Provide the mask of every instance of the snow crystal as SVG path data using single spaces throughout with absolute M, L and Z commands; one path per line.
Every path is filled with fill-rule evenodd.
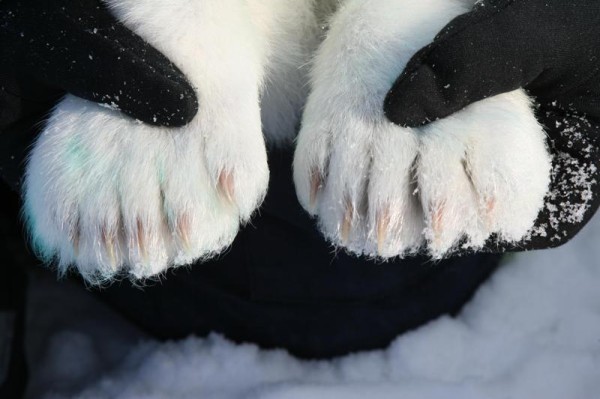
M 113 101 L 109 102 L 111 103 L 98 103 L 99 106 L 103 108 L 109 109 L 114 111 L 118 111 L 120 109 L 118 105 Z
M 551 190 L 547 196 L 544 208 L 547 215 L 547 223 L 538 224 L 528 235 L 528 240 L 535 236 L 542 237 L 550 237 L 550 240 L 559 242 L 567 236 L 566 225 L 577 225 L 583 221 L 593 201 L 593 194 L 596 189 L 598 172 L 597 167 L 593 162 L 592 152 L 599 150 L 590 143 L 590 138 L 583 132 L 593 125 L 584 117 L 569 113 L 563 120 L 556 122 L 556 126 L 559 130 L 557 139 L 564 141 L 569 151 L 573 151 L 576 155 L 563 151 L 556 151 L 553 155 L 553 168 L 551 174 Z M 552 140 L 551 147 L 556 145 Z

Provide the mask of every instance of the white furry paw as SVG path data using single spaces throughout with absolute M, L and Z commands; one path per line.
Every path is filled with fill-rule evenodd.
M 382 118 L 374 121 L 341 112 L 335 116 L 310 113 L 315 108 L 307 108 L 304 126 L 299 136 L 295 159 L 295 179 L 298 196 L 305 209 L 318 218 L 320 228 L 330 241 L 355 253 L 382 257 L 401 256 L 417 251 L 425 244 L 432 257 L 439 258 L 457 248 L 479 248 L 495 233 L 501 241 L 516 242 L 522 239 L 533 226 L 548 189 L 551 164 L 543 131 L 530 111 L 529 100 L 523 92 L 517 91 L 485 100 L 452 116 L 421 129 L 406 129 L 393 125 Z
M 517 242 L 523 239 L 532 227 L 543 205 L 550 181 L 551 159 L 546 146 L 544 132 L 532 112 L 529 99 L 522 90 L 518 90 L 490 98 L 474 104 L 451 116 L 420 129 L 420 148 L 416 171 L 418 191 L 425 218 L 426 228 L 424 232 L 430 253 L 437 259 L 461 244 L 460 248 L 481 248 L 493 233 L 500 242 Z
M 156 128 L 139 123 L 119 113 L 73 97 L 68 97 L 57 107 L 31 153 L 27 168 L 25 192 L 26 214 L 35 248 L 47 260 L 56 259 L 62 273 L 72 265 L 90 282 L 97 283 L 109 280 L 118 274 L 125 273 L 136 279 L 157 275 L 170 266 L 184 265 L 220 252 L 232 242 L 241 224 L 245 223 L 260 204 L 266 192 L 269 173 L 260 116 L 259 97 L 265 62 L 264 40 L 253 24 L 245 3 L 234 1 L 193 1 L 184 7 L 159 0 L 105 0 L 120 20 L 162 52 L 182 70 L 196 90 L 200 106 L 198 114 L 187 126 L 175 129 Z
M 114 277 L 117 273 L 126 272 L 133 278 L 144 278 L 158 274 L 170 266 L 187 264 L 197 259 L 211 256 L 230 244 L 237 232 L 239 224 L 248 220 L 252 212 L 260 203 L 267 188 L 268 172 L 257 104 L 253 124 L 209 125 L 207 116 L 201 113 L 189 126 L 172 130 L 149 127 L 75 97 L 67 97 L 56 110 L 31 153 L 27 169 L 25 194 L 27 218 L 35 247 L 45 260 L 57 259 L 61 272 L 65 272 L 72 264 L 90 282 L 98 283 Z
M 307 109 L 302 130 L 299 135 L 294 163 L 294 178 L 299 201 L 307 211 L 318 218 L 319 226 L 325 237 L 335 244 L 358 254 L 393 256 L 417 250 L 422 243 L 423 219 L 418 198 L 414 194 L 412 168 L 418 152 L 418 138 L 414 131 L 400 128 L 382 119 L 376 123 L 366 120 L 347 118 L 348 114 L 340 113 L 340 117 L 314 115 Z M 325 125 L 320 128 L 312 122 L 320 121 Z
M 550 172 L 550 158 L 546 149 L 544 132 L 533 115 L 528 97 L 521 91 L 504 94 L 475 104 L 452 116 L 419 129 L 406 129 L 394 125 L 383 116 L 383 100 L 389 88 L 414 52 L 427 43 L 446 22 L 466 10 L 464 3 L 444 0 L 426 0 L 422 3 L 347 0 L 331 22 L 329 34 L 319 49 L 312 69 L 312 87 L 303 118 L 294 161 L 294 178 L 299 201 L 308 212 L 317 217 L 320 229 L 330 241 L 355 253 L 383 257 L 402 256 L 426 248 L 433 257 L 440 258 L 459 247 L 480 248 L 494 233 L 503 241 L 518 241 L 532 228 L 548 188 Z

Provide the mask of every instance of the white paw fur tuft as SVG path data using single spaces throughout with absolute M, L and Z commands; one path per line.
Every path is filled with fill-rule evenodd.
M 57 259 L 61 274 L 73 266 L 91 283 L 102 283 L 123 272 L 136 279 L 154 276 L 169 267 L 185 264 L 217 254 L 231 243 L 239 228 L 260 204 L 266 192 L 269 174 L 260 116 L 259 97 L 269 50 L 267 41 L 254 23 L 246 2 L 230 0 L 187 2 L 185 8 L 159 0 L 109 0 L 109 4 L 119 19 L 170 58 L 186 75 L 196 89 L 201 107 L 195 119 L 187 126 L 175 129 L 156 128 L 139 123 L 112 110 L 69 96 L 57 106 L 30 155 L 26 177 L 26 214 L 35 246 L 46 260 Z
M 311 91 L 304 113 L 294 161 L 294 178 L 299 200 L 306 210 L 317 217 L 322 231 L 328 239 L 354 253 L 385 258 L 413 253 L 426 245 L 432 257 L 441 258 L 460 245 L 478 249 L 494 232 L 504 241 L 519 241 L 534 224 L 549 184 L 550 158 L 545 145 L 545 134 L 532 113 L 530 101 L 522 91 L 503 94 L 472 105 L 454 115 L 419 129 L 406 129 L 391 124 L 384 116 L 382 106 L 385 95 L 412 55 L 432 40 L 438 31 L 454 17 L 468 11 L 470 4 L 464 1 L 434 0 L 412 1 L 346 0 L 332 19 L 328 35 L 317 52 L 311 75 Z

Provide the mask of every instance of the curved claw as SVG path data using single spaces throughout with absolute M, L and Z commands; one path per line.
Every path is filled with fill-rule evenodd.
M 432 227 L 434 236 L 434 240 L 437 245 L 441 240 L 442 233 L 443 227 L 443 221 L 445 209 L 445 204 L 442 202 L 433 208 L 432 223 Z
M 138 250 L 144 263 L 146 263 L 148 259 L 148 254 L 146 246 L 145 229 L 141 219 L 137 219 L 135 236 L 134 238 L 135 242 L 133 243 Z
M 115 243 L 116 239 L 116 235 L 114 231 L 110 230 L 104 225 L 101 230 L 102 240 L 105 252 L 107 253 L 110 264 L 113 269 L 117 268 L 116 248 Z
M 191 221 L 189 214 L 186 213 L 178 216 L 177 221 L 176 229 L 176 233 L 183 247 L 184 251 L 189 252 L 191 247 L 190 240 Z
M 221 194 L 230 204 L 234 204 L 234 197 L 235 193 L 234 184 L 234 177 L 233 172 L 228 171 L 224 170 L 220 172 L 218 180 L 218 189 Z
M 311 172 L 310 196 L 310 202 L 309 206 L 313 212 L 316 207 L 317 201 L 317 197 L 319 192 L 323 186 L 324 179 L 322 174 L 319 170 L 315 168 Z
M 486 202 L 486 208 L 485 220 L 486 228 L 489 230 L 493 229 L 495 217 L 495 212 L 497 203 L 495 198 L 491 198 L 493 199 L 488 199 Z
M 386 239 L 387 239 L 388 230 L 390 223 L 390 211 L 388 205 L 381 210 L 377 212 L 377 243 L 378 253 L 380 254 L 383 252 Z
M 354 214 L 354 207 L 351 202 L 348 202 L 344 216 L 342 224 L 341 233 L 341 240 L 344 245 L 348 240 L 352 226 L 352 222 Z

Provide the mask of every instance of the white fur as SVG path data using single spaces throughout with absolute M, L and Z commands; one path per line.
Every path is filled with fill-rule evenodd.
M 247 0 L 253 21 L 261 33 L 261 37 L 266 41 L 268 51 L 266 68 L 266 78 L 261 97 L 261 113 L 263 128 L 269 145 L 278 147 L 291 146 L 296 135 L 302 111 L 308 92 L 309 61 L 317 47 L 320 31 L 315 12 L 315 2 L 320 2 L 324 0 Z
M 231 243 L 240 225 L 248 220 L 265 195 L 269 174 L 260 117 L 259 95 L 263 88 L 268 115 L 267 129 L 276 142 L 284 142 L 292 137 L 303 100 L 303 66 L 316 42 L 317 28 L 312 12 L 312 1 L 204 0 L 174 1 L 152 0 L 106 0 L 118 18 L 171 59 L 186 75 L 196 90 L 200 106 L 198 114 L 188 126 L 176 129 L 155 128 L 135 121 L 115 111 L 69 96 L 57 106 L 31 153 L 26 176 L 26 212 L 35 246 L 47 260 L 57 258 L 61 273 L 73 264 L 89 282 L 102 282 L 125 270 L 134 278 L 153 276 L 172 265 L 182 265 L 218 253 Z M 231 204 L 218 189 L 219 175 L 225 171 L 233 174 L 234 198 Z M 182 232 L 185 223 L 189 228 L 188 240 Z
M 337 245 L 359 254 L 388 257 L 416 252 L 425 242 L 432 256 L 439 258 L 455 248 L 462 238 L 466 238 L 465 246 L 478 248 L 494 232 L 507 241 L 518 241 L 531 228 L 540 209 L 549 183 L 550 159 L 545 146 L 544 132 L 532 114 L 529 98 L 521 91 L 504 94 L 479 102 L 448 118 L 433 123 L 422 129 L 406 129 L 391 124 L 385 117 L 382 109 L 385 95 L 412 55 L 432 40 L 438 31 L 454 17 L 467 11 L 473 2 L 455 0 L 346 0 L 331 20 L 329 34 L 317 52 L 311 76 L 312 90 L 305 109 L 294 162 L 294 177 L 299 200 L 306 210 L 318 217 L 320 227 L 327 238 Z M 324 178 L 315 203 L 311 203 L 311 180 L 317 170 Z M 387 215 L 385 240 L 378 243 L 378 218 Z M 348 237 L 343 237 L 344 216 L 350 208 L 352 221 Z M 494 212 L 487 213 L 488 203 L 495 203 Z
M 120 20 L 170 58 L 186 75 L 198 92 L 200 112 L 188 126 L 176 129 L 150 127 L 98 105 L 70 96 L 58 105 L 31 153 L 26 176 L 26 212 L 36 248 L 47 259 L 58 259 L 60 273 L 74 265 L 89 282 L 102 282 L 124 271 L 134 279 L 156 275 L 170 266 L 183 265 L 218 253 L 231 243 L 239 228 L 260 204 L 267 188 L 268 173 L 262 128 L 271 145 L 282 146 L 291 143 L 308 90 L 306 79 L 309 57 L 326 31 L 319 25 L 337 6 L 338 0 L 106 0 Z M 480 102 L 453 116 L 422 129 L 401 129 L 386 120 L 381 109 L 384 96 L 412 54 L 430 41 L 451 18 L 466 11 L 470 4 L 457 0 L 346 0 L 331 20 L 331 28 L 312 65 L 312 92 L 305 110 L 295 158 L 294 176 L 300 202 L 319 218 L 321 228 L 330 240 L 355 252 L 388 257 L 413 252 L 427 241 L 432 255 L 442 256 L 467 234 L 467 245 L 477 247 L 494 231 L 507 240 L 517 240 L 532 226 L 548 184 L 549 162 L 541 129 L 533 117 L 527 97 L 519 91 Z M 315 170 L 326 176 L 315 210 L 310 205 L 310 180 Z M 233 204 L 217 188 L 222 171 L 233 173 Z M 341 223 L 349 203 L 352 207 L 352 228 L 347 242 L 341 241 Z M 377 220 L 383 212 L 389 217 L 385 245 L 377 245 Z M 444 203 L 441 234 L 432 228 L 432 209 Z M 480 216 L 490 197 L 498 204 L 493 218 Z M 185 219 L 190 230 L 187 241 L 182 232 Z M 111 252 L 106 241 L 115 241 Z

